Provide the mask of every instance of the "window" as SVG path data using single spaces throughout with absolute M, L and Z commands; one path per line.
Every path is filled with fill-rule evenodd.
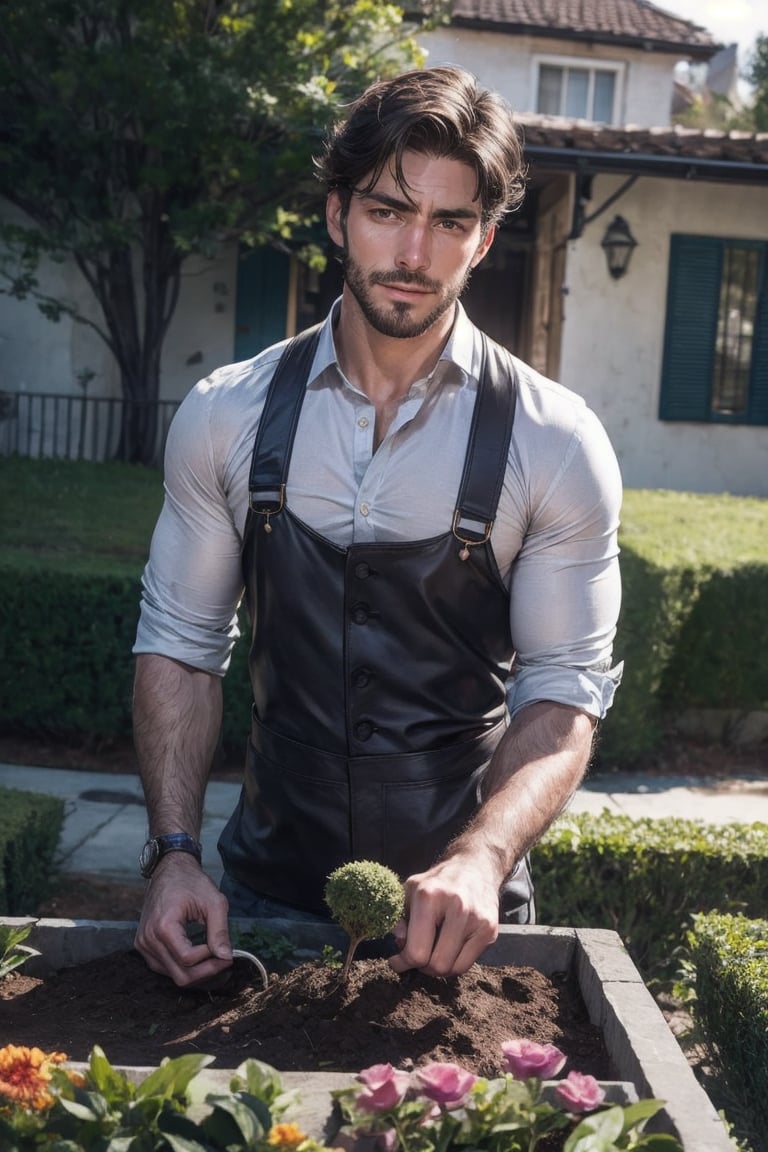
M 674 235 L 671 240 L 666 326 L 659 415 L 662 420 L 731 423 L 761 425 L 768 424 L 768 242 Z
M 538 70 L 536 110 L 541 113 L 582 119 L 609 124 L 614 123 L 619 83 L 619 69 L 615 64 L 603 67 L 585 66 L 580 62 L 550 58 L 537 61 Z

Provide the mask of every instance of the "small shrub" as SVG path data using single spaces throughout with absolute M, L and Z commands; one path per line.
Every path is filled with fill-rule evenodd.
M 354 953 L 363 940 L 380 938 L 391 930 L 404 913 L 404 893 L 402 884 L 396 874 L 386 867 L 373 861 L 354 861 L 339 867 L 328 878 L 324 894 L 326 902 L 335 920 L 351 939 L 342 974 L 342 980 L 347 978 Z

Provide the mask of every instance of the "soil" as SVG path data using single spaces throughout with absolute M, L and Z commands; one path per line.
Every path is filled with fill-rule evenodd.
M 475 966 L 458 979 L 442 980 L 412 972 L 397 976 L 384 959 L 354 960 L 347 984 L 341 982 L 340 971 L 316 961 L 304 962 L 283 975 L 272 975 L 266 990 L 251 963 L 238 959 L 224 985 L 213 990 L 180 990 L 167 978 L 151 972 L 137 952 L 123 952 L 60 971 L 44 979 L 16 971 L 0 984 L 3 1030 L 16 1043 L 64 1051 L 71 1060 L 86 1060 L 94 1043 L 102 1047 L 113 1064 L 156 1065 L 163 1057 L 198 1051 L 216 1057 L 215 1066 L 233 1068 L 249 1056 L 261 1059 L 282 1071 L 357 1071 L 372 1064 L 388 1062 L 403 1069 L 434 1061 L 454 1061 L 479 1075 L 494 1076 L 505 1070 L 500 1043 L 515 1036 L 556 1044 L 570 1058 L 566 1067 L 610 1080 L 611 1070 L 600 1031 L 591 1024 L 573 977 L 549 978 L 532 968 Z

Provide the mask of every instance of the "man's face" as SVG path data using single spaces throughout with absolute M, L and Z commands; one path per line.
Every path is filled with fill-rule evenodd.
M 370 325 L 385 336 L 408 338 L 422 335 L 446 315 L 452 322 L 453 306 L 466 285 L 472 270 L 493 242 L 494 229 L 481 230 L 480 203 L 475 199 L 476 177 L 472 167 L 460 161 L 408 151 L 403 155 L 403 170 L 408 194 L 398 185 L 392 167 L 388 165 L 371 191 L 364 195 L 353 192 L 345 219 L 338 193 L 329 194 L 326 220 L 332 240 L 344 250 L 345 286 Z

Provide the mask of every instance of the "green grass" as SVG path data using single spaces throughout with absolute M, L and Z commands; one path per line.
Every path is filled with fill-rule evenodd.
M 725 495 L 706 495 L 657 490 L 626 490 L 624 500 L 620 538 L 623 547 L 662 567 L 685 562 L 692 566 L 713 566 L 726 571 L 747 563 L 765 563 L 768 559 L 768 500 Z
M 158 470 L 123 464 L 20 459 L 14 457 L 0 459 L 0 552 L 3 564 L 25 571 L 43 568 L 74 571 L 129 573 L 140 572 L 147 557 L 152 530 L 163 501 L 162 478 Z
M 0 458 L 0 537 L 3 561 L 23 569 L 44 566 L 79 570 L 85 564 L 89 571 L 139 571 L 147 556 L 152 530 L 162 503 L 162 476 L 158 470 L 118 463 L 100 463 Z M 622 547 L 662 567 L 684 561 L 728 570 L 740 564 L 768 562 L 768 500 L 720 495 L 703 495 L 657 490 L 628 490 L 625 495 L 620 538 Z

